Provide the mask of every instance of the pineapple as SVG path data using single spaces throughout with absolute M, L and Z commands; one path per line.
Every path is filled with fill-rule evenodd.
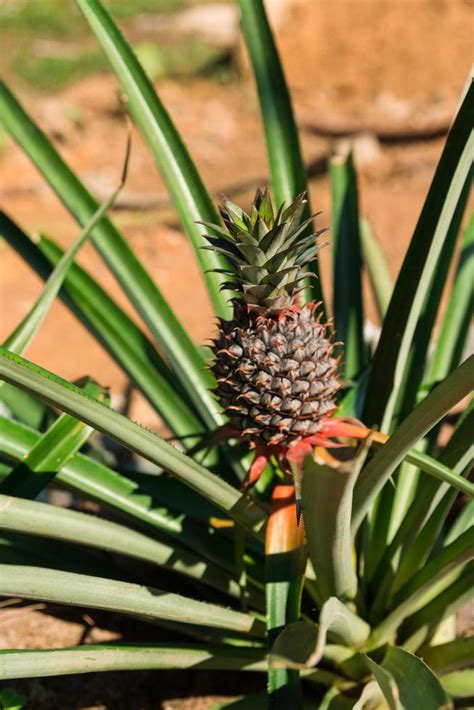
M 336 394 L 341 386 L 338 377 L 338 360 L 333 354 L 334 345 L 329 329 L 316 318 L 317 303 L 300 304 L 299 294 L 308 275 L 303 270 L 318 251 L 317 238 L 322 232 L 302 236 L 313 218 L 302 220 L 306 196 L 301 193 L 288 208 L 282 207 L 275 213 L 269 192 L 258 190 L 249 215 L 225 198 L 220 209 L 225 228 L 208 224 L 214 234 L 205 236 L 210 245 L 203 248 L 216 250 L 226 258 L 227 268 L 222 271 L 230 278 L 223 287 L 233 292 L 233 320 L 219 320 L 219 333 L 213 341 L 213 363 L 211 367 L 217 382 L 215 393 L 230 421 L 227 431 L 256 449 L 257 456 L 250 472 L 249 482 L 253 483 L 264 468 L 269 456 L 277 454 L 283 463 L 299 464 L 314 445 L 332 445 L 327 436 L 351 434 L 351 423 L 329 418 L 336 408 Z

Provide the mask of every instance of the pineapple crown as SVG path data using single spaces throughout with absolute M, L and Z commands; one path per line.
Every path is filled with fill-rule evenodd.
M 303 281 L 314 274 L 303 273 L 303 269 L 311 260 L 320 248 L 315 241 L 324 230 L 302 236 L 316 215 L 302 220 L 306 202 L 306 193 L 302 193 L 285 209 L 283 203 L 275 214 L 269 191 L 257 189 L 249 215 L 225 197 L 219 209 L 225 228 L 214 224 L 204 223 L 213 231 L 213 235 L 204 235 L 210 245 L 203 248 L 219 252 L 226 258 L 229 267 L 215 270 L 232 278 L 221 287 L 241 294 L 240 300 L 257 313 L 273 313 L 291 305 L 295 296 L 304 288 Z

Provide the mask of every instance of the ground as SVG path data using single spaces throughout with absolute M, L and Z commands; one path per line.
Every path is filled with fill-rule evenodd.
M 362 210 L 373 224 L 394 277 L 399 269 L 444 144 L 444 138 L 472 61 L 472 3 L 461 0 L 391 0 L 381 4 L 373 0 L 268 0 L 292 94 L 310 181 L 311 206 L 322 211 L 318 226 L 331 225 L 327 159 L 332 152 L 345 149 L 348 134 L 353 134 Z M 123 30 L 134 40 L 156 82 L 159 95 L 179 129 L 213 198 L 224 192 L 246 207 L 254 190 L 269 180 L 255 89 L 231 16 L 209 36 L 190 39 L 179 30 L 157 57 L 161 27 L 138 14 L 164 7 L 162 2 L 143 1 L 128 13 L 129 3 L 111 3 L 113 12 L 121 5 Z M 10 13 L 5 57 L 5 73 L 26 106 L 75 171 L 99 199 L 108 197 L 120 175 L 126 132 L 119 90 L 85 28 L 65 32 L 72 22 L 56 11 L 42 19 L 12 15 L 13 2 L 2 2 L 0 10 Z M 112 216 L 196 342 L 204 343 L 214 329 L 212 314 L 191 250 L 179 226 L 164 185 L 141 137 L 134 131 L 129 177 Z M 156 674 L 134 674 L 11 683 L 30 696 L 29 708 L 142 710 L 208 707 L 219 698 L 197 699 L 210 693 L 239 694 L 235 679 L 222 676 L 218 686 L 205 674 L 161 674 Z M 45 232 L 67 246 L 79 229 L 22 152 L 3 133 L 0 137 L 0 196 L 5 210 L 29 233 Z M 61 303 L 55 305 L 26 356 L 70 380 L 89 373 L 111 388 L 116 402 L 126 386 L 124 375 Z M 0 646 L 13 648 L 76 644 L 88 629 L 87 641 L 123 637 L 133 639 L 134 630 L 97 613 L 86 617 L 27 606 L 0 610 Z M 42 284 L 7 245 L 0 242 L 1 262 L 0 302 L 1 306 L 0 338 L 4 339 L 29 309 Z M 130 313 L 134 313 L 92 247 L 86 246 L 78 259 Z M 131 416 L 155 430 L 162 431 L 160 421 L 140 396 L 134 395 Z M 321 254 L 324 292 L 330 297 L 331 244 Z M 54 87 L 47 89 L 57 59 L 63 70 L 68 56 L 74 65 L 61 72 Z M 367 317 L 376 323 L 376 314 L 366 282 Z M 206 2 L 208 26 L 223 11 Z M 252 678 L 249 690 L 262 688 L 261 681 Z M 194 696 L 187 704 L 178 697 Z

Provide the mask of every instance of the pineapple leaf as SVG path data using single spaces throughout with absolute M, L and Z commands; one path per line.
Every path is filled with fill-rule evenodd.
M 26 457 L 19 462 L 0 484 L 0 494 L 31 499 L 36 498 L 55 476 L 57 472 L 87 441 L 92 433 L 93 429 L 67 414 L 63 414 L 56 419 L 48 430 L 32 448 Z M 102 388 L 93 380 L 87 380 L 84 385 L 84 394 L 90 397 L 103 399 L 104 393 Z
M 5 596 L 19 596 L 23 598 L 87 607 L 131 614 L 146 621 L 156 619 L 195 624 L 245 633 L 259 637 L 263 635 L 263 624 L 252 616 L 214 605 L 194 600 L 187 597 L 132 583 L 38 567 L 0 564 L 0 595 Z M 66 597 L 63 592 L 65 588 L 69 591 Z
M 307 190 L 306 172 L 302 156 L 297 128 L 289 94 L 278 52 L 262 0 L 251 1 L 239 0 L 243 34 L 250 57 L 256 81 L 265 135 L 274 197 L 276 204 L 288 203 L 287 214 L 291 215 L 292 203 L 297 200 L 294 210 L 301 209 L 303 217 L 309 218 L 312 212 L 306 196 Z M 304 296 L 306 301 L 324 301 L 320 283 L 317 281 L 305 289 Z M 315 261 L 311 266 L 311 271 L 319 276 L 318 265 Z M 282 222 L 287 219 L 284 212 Z
M 103 217 L 91 236 L 92 242 L 161 346 L 188 396 L 209 425 L 214 427 L 223 423 L 216 403 L 208 391 L 213 379 L 204 368 L 204 359 L 176 317 L 161 293 L 134 253 L 113 224 L 107 217 Z M 98 204 L 61 158 L 47 138 L 33 122 L 5 84 L 0 84 L 3 125 L 35 164 L 79 223 L 85 225 L 96 211 Z
M 357 178 L 351 153 L 347 157 L 336 156 L 331 159 L 329 164 L 332 196 L 333 268 L 333 308 L 335 328 L 339 339 L 344 343 L 344 353 L 341 371 L 343 379 L 350 380 L 357 378 L 367 365 L 368 355 L 363 335 L 364 317 L 361 274 L 362 267 L 359 225 Z M 342 348 L 337 349 L 342 353 Z
M 75 674 L 80 673 L 114 671 L 181 669 L 248 670 L 264 670 L 264 653 L 260 648 L 215 646 L 192 644 L 180 644 L 176 646 L 161 644 L 132 645 L 112 644 L 87 645 L 50 650 L 51 649 L 14 651 L 0 650 L 0 659 L 4 679 L 29 678 Z
M 374 500 L 411 447 L 429 431 L 451 408 L 474 388 L 474 356 L 471 356 L 430 393 L 427 398 L 413 410 L 387 442 L 363 470 L 354 492 L 353 526 L 354 532 L 358 529 Z
M 471 170 L 474 135 L 472 135 L 472 114 L 474 103 L 474 84 L 472 80 L 449 132 L 445 147 L 393 292 L 381 336 L 373 361 L 367 391 L 363 420 L 369 426 L 380 426 L 382 431 L 386 431 L 391 422 L 394 407 L 417 325 L 428 294 L 433 272 L 436 268 L 455 212 L 468 175 Z
M 390 710 L 418 710 L 422 707 L 426 710 L 449 710 L 453 707 L 437 678 L 421 659 L 399 647 L 389 647 L 381 664 L 377 663 L 368 656 L 364 656 L 368 668 L 373 674 L 381 690 Z
M 153 407 L 162 417 L 176 435 L 186 437 L 201 430 L 204 425 L 186 402 L 186 395 L 179 383 L 152 343 L 130 318 L 84 269 L 73 263 L 66 277 L 63 290 L 58 294 L 80 321 L 96 336 L 103 346 L 143 393 Z M 42 236 L 36 243 L 29 239 L 5 213 L 0 212 L 0 234 L 44 280 L 51 272 L 51 264 L 57 264 L 64 252 L 52 241 Z M 185 448 L 192 448 L 198 440 L 192 437 L 183 439 Z
M 265 516 L 261 510 L 247 496 L 243 495 L 219 478 L 141 426 L 94 400 L 88 398 L 76 387 L 38 366 L 10 353 L 2 348 L 0 352 L 0 376 L 6 381 L 30 392 L 86 423 L 168 471 L 199 492 L 221 508 L 225 512 L 236 517 L 243 526 L 257 535 Z
M 204 242 L 199 220 L 218 222 L 218 216 L 208 193 L 182 139 L 132 49 L 107 11 L 99 0 L 75 0 L 90 25 L 111 65 L 126 97 L 129 110 L 148 144 L 163 178 L 202 271 L 222 266 L 219 254 L 203 252 L 200 248 Z M 219 293 L 220 277 L 215 273 L 208 273 L 204 278 L 211 301 L 217 315 L 229 316 L 229 306 Z

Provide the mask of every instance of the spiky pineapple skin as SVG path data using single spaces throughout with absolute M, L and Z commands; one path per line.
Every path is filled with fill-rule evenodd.
M 327 328 L 314 319 L 315 303 L 301 307 L 294 305 L 282 309 L 278 314 L 262 315 L 241 301 L 234 301 L 234 319 L 227 321 L 221 320 L 219 332 L 213 344 L 214 363 L 211 368 L 217 381 L 216 394 L 230 420 L 231 427 L 253 446 L 257 445 L 284 447 L 318 432 L 324 419 L 336 409 L 335 396 L 340 386 L 337 375 L 338 361 L 333 355 L 333 345 L 327 335 Z

